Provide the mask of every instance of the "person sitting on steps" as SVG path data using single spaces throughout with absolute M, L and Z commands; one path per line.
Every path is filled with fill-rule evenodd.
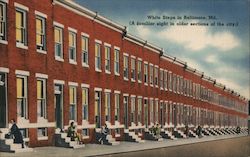
M 22 144 L 22 148 L 24 148 L 24 142 L 23 137 L 17 125 L 16 124 L 15 120 L 13 118 L 10 122 L 12 125 L 10 129 L 10 132 L 6 135 L 10 138 L 14 138 L 14 143 L 18 144 Z
M 97 140 L 101 143 L 99 144 L 103 144 L 103 143 L 106 138 L 108 134 L 109 130 L 106 124 L 104 124 L 104 125 L 101 129 L 101 136 L 99 140 Z
M 69 127 L 68 128 L 67 133 L 67 137 L 70 137 L 71 139 L 71 141 L 73 141 L 77 140 L 78 144 L 83 144 L 83 142 L 80 134 L 76 132 L 78 131 L 75 130 L 74 122 L 71 122 Z

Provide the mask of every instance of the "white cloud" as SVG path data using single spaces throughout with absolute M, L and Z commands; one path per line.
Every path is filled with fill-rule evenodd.
M 158 37 L 162 39 L 165 39 L 169 41 L 183 45 L 186 49 L 189 49 L 193 51 L 198 51 L 206 48 L 210 46 L 216 48 L 221 51 L 226 51 L 234 48 L 238 46 L 239 46 L 240 43 L 238 38 L 234 36 L 231 32 L 227 31 L 221 32 L 217 32 L 213 33 L 209 31 L 208 26 L 192 26 L 188 25 L 190 26 L 172 26 L 163 30 L 158 33 Z M 196 22 L 198 21 L 194 21 L 192 22 Z
M 205 59 L 206 62 L 209 63 L 213 64 L 214 63 L 218 63 L 219 61 L 217 56 L 212 54 L 213 55 L 208 55 Z
M 148 36 L 152 34 L 151 30 L 146 27 L 142 26 L 137 26 L 136 28 L 138 33 L 141 38 L 143 38 L 147 39 Z

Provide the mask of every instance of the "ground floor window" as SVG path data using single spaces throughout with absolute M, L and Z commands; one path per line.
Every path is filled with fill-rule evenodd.
M 27 118 L 28 116 L 27 111 L 28 113 L 27 98 L 27 77 L 25 76 L 17 76 L 16 80 L 17 96 L 17 113 L 18 117 L 22 117 Z

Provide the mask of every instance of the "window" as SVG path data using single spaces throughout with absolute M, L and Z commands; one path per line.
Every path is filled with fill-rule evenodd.
M 96 71 L 102 72 L 101 71 L 101 45 L 99 43 L 95 43 L 95 67 Z
M 110 47 L 106 46 L 105 47 L 105 71 L 106 73 L 110 73 L 111 69 L 110 58 Z
M 62 28 L 56 27 L 54 29 L 55 47 L 55 59 L 58 60 L 63 60 L 63 44 L 62 39 L 63 41 L 62 32 Z
M 89 62 L 88 64 L 88 50 L 89 52 L 88 47 L 89 41 L 88 37 L 82 36 L 81 40 L 82 52 L 82 65 L 84 66 L 88 66 Z
M 17 76 L 16 82 L 17 84 L 16 83 L 17 91 L 17 113 L 18 117 L 28 118 L 28 110 L 27 101 L 28 103 L 27 96 L 27 77 L 23 76 Z
M 5 37 L 7 36 L 6 33 L 7 32 L 6 29 L 6 16 L 7 18 L 6 13 L 6 4 L 2 2 L 0 2 L 0 40 L 4 40 L 8 39 Z
M 135 99 L 136 101 L 135 97 L 131 97 L 131 115 L 130 119 L 131 117 L 131 122 L 135 122 Z
M 137 73 L 138 77 L 137 75 L 138 79 L 138 82 L 141 83 L 142 81 L 142 61 L 138 60 L 137 63 Z
M 154 82 L 154 72 L 153 74 L 154 70 L 152 69 L 154 69 L 153 65 L 150 65 L 149 70 L 149 80 L 150 86 L 153 86 Z
M 158 100 L 155 100 L 155 122 L 158 123 Z
M 147 86 L 148 82 L 148 64 L 144 64 L 144 82 Z
M 141 123 L 142 121 L 142 98 L 138 98 L 138 116 L 137 121 Z
M 105 119 L 106 121 L 110 121 L 110 93 L 106 92 L 105 95 Z
M 176 92 L 176 81 L 177 83 L 176 78 L 176 74 L 173 74 L 173 83 L 172 81 L 173 87 L 173 92 Z
M 84 120 L 88 120 L 88 88 L 82 88 L 82 119 Z
M 69 89 L 69 100 L 70 104 L 69 113 L 69 119 L 72 120 L 76 121 L 77 120 L 76 117 L 76 111 L 77 109 L 76 104 L 77 106 L 76 101 L 76 87 L 74 86 L 70 86 Z
M 87 129 L 82 129 L 82 135 L 85 136 L 89 136 L 89 130 Z
M 40 117 L 46 118 L 46 80 L 44 79 L 37 79 L 37 116 Z
M 164 77 L 164 73 L 163 69 L 160 69 L 160 89 L 164 89 L 163 82 Z
M 124 73 L 124 79 L 127 80 L 128 80 L 128 56 L 124 55 L 124 71 L 123 69 Z
M 114 52 L 114 71 L 116 75 L 119 75 L 119 71 L 120 73 L 119 68 L 119 53 L 120 53 L 118 49 L 115 49 Z
M 76 64 L 76 33 L 70 31 L 69 34 L 69 62 L 73 64 Z
M 26 22 L 27 18 L 26 16 L 27 12 L 21 9 L 17 8 L 16 9 L 16 40 L 17 44 L 19 44 L 21 46 L 27 46 L 27 26 Z
M 180 78 L 177 74 L 176 79 L 177 79 L 176 84 L 176 89 L 178 90 L 176 90 L 178 94 L 180 91 L 179 89 L 180 85 Z
M 38 16 L 36 16 L 36 44 L 37 50 L 41 50 L 45 51 L 46 49 L 46 37 L 45 20 L 46 22 L 45 18 Z
M 38 140 L 39 138 L 42 139 L 42 137 L 47 137 L 48 136 L 48 132 L 47 128 L 39 128 L 38 127 L 37 132 Z
M 119 110 L 120 106 L 120 101 L 119 94 L 115 94 L 115 121 L 119 121 L 119 117 L 120 109 Z
M 164 71 L 164 89 L 167 90 L 168 90 L 168 72 L 166 71 Z
M 154 82 L 156 87 L 158 87 L 158 67 L 155 67 L 154 72 Z
M 150 99 L 150 103 L 149 101 L 150 105 L 150 123 L 154 123 L 154 103 L 153 99 Z
M 172 74 L 173 73 L 169 72 L 169 77 L 168 82 L 169 80 L 168 84 L 169 82 L 168 87 L 171 92 L 173 87 L 172 82 Z
M 135 81 L 136 77 L 136 68 L 135 70 L 136 66 L 135 68 L 136 65 L 135 58 L 131 58 L 131 81 Z

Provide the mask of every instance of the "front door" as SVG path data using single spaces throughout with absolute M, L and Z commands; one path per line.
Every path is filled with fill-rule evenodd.
M 178 110 L 177 112 L 177 106 L 175 104 L 173 107 L 173 117 L 174 127 L 178 126 L 177 125 L 177 114 Z
M 148 127 L 148 107 L 147 100 L 143 100 L 145 101 L 144 104 L 144 124 L 147 129 Z
M 163 103 L 161 103 L 160 106 L 160 124 L 162 128 L 164 124 L 164 119 L 163 115 L 164 117 L 163 108 Z
M 125 129 L 129 128 L 128 127 L 128 98 L 126 95 L 124 98 L 124 121 Z
M 4 73 L 0 73 L 0 128 L 5 128 L 6 126 L 7 116 L 6 112 L 7 114 L 6 110 L 7 108 L 6 101 L 7 101 L 6 98 L 6 86 L 7 88 L 6 74 Z
M 63 102 L 62 104 L 63 100 L 62 102 L 63 94 L 63 86 L 58 84 L 56 84 L 55 87 L 55 93 L 54 97 L 55 105 L 55 114 L 56 124 L 56 128 L 61 128 L 62 130 L 63 126 Z
M 95 118 L 96 128 L 101 128 L 101 91 L 95 91 Z

